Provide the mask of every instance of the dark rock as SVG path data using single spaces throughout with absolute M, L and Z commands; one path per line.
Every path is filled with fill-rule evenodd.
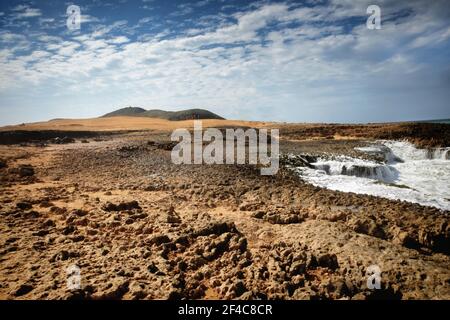
M 82 217 L 87 215 L 88 213 L 87 211 L 80 209 L 76 209 L 72 211 L 72 214 L 75 214 L 77 216 Z
M 68 300 L 75 300 L 73 301 L 81 300 L 85 300 L 89 298 L 89 297 L 88 293 L 84 290 L 80 289 L 76 290 L 72 290 L 68 295 L 66 298 Z
M 247 290 L 243 281 L 238 281 L 234 286 L 234 292 L 237 298 L 238 297 L 239 297 L 247 291 Z
M 132 201 L 130 202 L 124 202 L 117 204 L 118 205 L 109 202 L 104 205 L 102 209 L 105 211 L 123 211 L 137 209 L 141 209 L 138 202 L 136 201 Z
M 392 240 L 393 243 L 401 245 L 410 248 L 417 248 L 418 244 L 414 236 L 415 235 L 413 235 L 406 231 L 398 231 L 393 235 Z
M 32 210 L 28 212 L 24 212 L 23 214 L 24 218 L 38 218 L 42 215 L 39 212 Z
M 63 261 L 67 260 L 69 257 L 69 252 L 65 250 L 62 250 L 58 255 L 59 259 Z
M 154 274 L 158 272 L 159 270 L 157 266 L 156 266 L 154 262 L 152 262 L 147 268 L 149 272 Z
M 32 204 L 28 202 L 18 202 L 16 205 L 16 207 L 22 210 L 28 210 L 32 208 Z
M 124 146 L 119 148 L 118 151 L 125 153 L 137 151 L 139 150 L 139 146 L 133 145 L 129 146 Z
M 34 168 L 30 165 L 20 165 L 18 169 L 18 173 L 20 177 L 29 177 L 34 175 L 35 173 Z
M 393 288 L 389 287 L 389 288 L 371 291 L 370 293 L 366 295 L 366 300 L 400 300 L 402 297 L 402 293 L 398 290 L 394 290 Z
M 82 235 L 79 235 L 72 237 L 72 241 L 75 242 L 79 242 L 84 240 L 86 238 Z
M 266 214 L 266 212 L 261 210 L 257 211 L 252 214 L 252 217 L 258 219 L 262 219 Z
M 17 297 L 25 295 L 33 290 L 35 288 L 32 285 L 28 284 L 23 284 L 12 294 Z
M 67 209 L 65 208 L 61 208 L 56 206 L 52 206 L 50 209 L 50 212 L 58 215 L 61 215 L 67 212 Z
M 48 230 L 40 230 L 38 231 L 33 233 L 33 236 L 44 236 L 50 233 L 49 232 Z
M 319 266 L 328 268 L 332 270 L 338 269 L 339 265 L 337 260 L 337 256 L 334 254 L 326 254 L 321 256 L 318 259 L 318 264 Z
M 113 300 L 117 300 L 122 298 L 129 290 L 129 280 L 126 280 L 126 281 L 117 286 L 117 287 L 110 292 L 100 297 L 100 299 Z
M 306 269 L 306 262 L 300 261 L 295 261 L 291 264 L 290 269 L 290 275 L 293 276 L 305 273 Z
M 75 143 L 75 139 L 66 136 L 62 138 L 58 137 L 54 138 L 50 140 L 50 143 L 57 144 L 64 144 Z
M 208 226 L 194 232 L 194 236 L 196 237 L 201 236 L 206 236 L 214 234 L 216 235 L 220 235 L 227 232 L 237 232 L 236 228 L 234 224 L 235 223 L 228 223 L 222 222 L 224 223 L 213 223 L 208 225 Z
M 154 236 L 150 241 L 150 244 L 153 244 L 160 245 L 164 243 L 168 243 L 172 241 L 171 240 L 168 236 L 164 235 L 156 235 L 158 236 Z
M 73 233 L 76 229 L 77 228 L 72 225 L 68 225 L 70 226 L 66 226 L 62 231 L 62 234 L 67 235 Z
M 173 289 L 169 294 L 167 299 L 170 300 L 181 300 L 183 297 L 183 293 L 182 295 L 181 289 Z
M 42 225 L 44 227 L 55 227 L 56 225 L 54 221 L 50 219 L 46 220 Z

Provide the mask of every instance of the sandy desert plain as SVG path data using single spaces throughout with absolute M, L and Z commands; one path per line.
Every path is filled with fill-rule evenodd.
M 193 122 L 131 117 L 115 117 L 77 120 L 58 120 L 0 128 L 0 299 L 450 299 L 450 273 L 449 210 L 370 195 L 331 190 L 310 184 L 288 167 L 293 163 L 282 157 L 276 176 L 262 176 L 254 165 L 174 165 L 169 155 L 173 145 L 169 137 L 174 128 L 192 128 Z M 317 156 L 322 154 L 369 158 L 374 157 L 355 150 L 380 140 L 407 140 L 419 148 L 450 147 L 450 125 L 417 123 L 352 125 L 322 124 L 297 124 L 219 120 L 203 120 L 203 127 L 280 128 L 280 150 L 282 154 Z M 367 270 L 372 264 L 381 268 L 381 290 L 367 288 Z M 66 269 L 74 265 L 80 268 L 81 284 L 80 289 L 68 289 Z

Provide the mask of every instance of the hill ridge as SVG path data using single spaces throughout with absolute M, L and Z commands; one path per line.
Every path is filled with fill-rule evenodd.
M 158 109 L 153 109 L 147 110 L 142 108 L 136 107 L 125 107 L 106 114 L 100 117 L 103 118 L 121 116 L 147 117 L 152 118 L 157 118 L 164 119 L 172 121 L 177 121 L 197 119 L 213 119 L 224 120 L 224 118 L 210 111 L 203 109 L 196 108 L 177 111 L 169 111 Z

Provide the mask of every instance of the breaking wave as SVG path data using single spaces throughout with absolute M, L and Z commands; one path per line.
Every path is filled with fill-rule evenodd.
M 299 167 L 295 169 L 305 180 L 317 186 L 340 191 L 374 195 L 391 199 L 403 200 L 424 205 L 431 206 L 450 211 L 450 173 L 449 148 L 438 148 L 430 150 L 418 149 L 410 143 L 401 141 L 380 141 L 373 145 L 355 149 L 360 152 L 374 154 L 384 159 L 385 163 L 381 163 L 342 156 L 335 157 L 331 160 L 319 158 L 309 167 Z

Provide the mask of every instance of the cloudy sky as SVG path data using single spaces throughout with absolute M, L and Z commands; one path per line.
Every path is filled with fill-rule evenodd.
M 195 107 L 208 109 L 227 118 L 297 122 L 369 122 L 450 118 L 450 3 L 446 0 L 412 0 L 408 1 L 366 0 L 247 1 L 231 0 L 176 1 L 172 0 L 82 0 L 73 3 L 56 0 L 14 1 L 2 0 L 0 4 L 0 125 L 60 118 L 81 118 L 98 116 L 121 107 L 132 106 L 178 110 Z M 80 30 L 69 30 L 66 25 L 67 7 L 72 4 L 79 5 L 82 17 Z M 366 27 L 367 7 L 376 3 L 381 9 L 381 30 L 371 30 Z

